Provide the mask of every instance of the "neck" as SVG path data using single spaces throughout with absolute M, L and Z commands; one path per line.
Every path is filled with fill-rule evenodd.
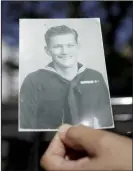
M 78 70 L 78 65 L 76 62 L 73 66 L 72 64 L 72 67 L 67 68 L 63 68 L 60 66 L 59 66 L 55 63 L 54 62 L 54 67 L 57 73 L 64 78 L 70 81 L 74 79 L 74 78 L 77 74 Z

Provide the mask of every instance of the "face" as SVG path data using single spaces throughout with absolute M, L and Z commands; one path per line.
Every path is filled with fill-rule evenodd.
M 75 36 L 74 35 L 70 33 L 70 34 L 59 35 L 51 37 L 50 42 L 47 48 L 47 53 L 52 57 L 53 61 L 54 62 L 61 67 L 66 68 L 73 67 L 71 66 L 75 64 L 76 62 L 77 64 L 77 51 L 78 45 L 75 39 Z

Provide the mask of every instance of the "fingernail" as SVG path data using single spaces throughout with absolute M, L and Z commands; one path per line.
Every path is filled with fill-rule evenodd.
M 67 132 L 70 127 L 71 127 L 73 126 L 68 124 L 64 124 L 60 126 L 58 131 L 60 136 L 63 138 L 64 137 L 66 132 Z

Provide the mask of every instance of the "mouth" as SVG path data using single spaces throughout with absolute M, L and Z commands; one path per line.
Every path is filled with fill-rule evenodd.
M 71 56 L 59 56 L 60 59 L 71 59 L 73 57 Z

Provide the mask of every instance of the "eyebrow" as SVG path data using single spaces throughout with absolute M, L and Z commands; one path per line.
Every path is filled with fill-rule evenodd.
M 73 45 L 75 43 L 66 43 L 68 44 L 64 44 L 67 45 Z M 53 46 L 61 45 L 65 45 L 63 44 L 54 44 Z

